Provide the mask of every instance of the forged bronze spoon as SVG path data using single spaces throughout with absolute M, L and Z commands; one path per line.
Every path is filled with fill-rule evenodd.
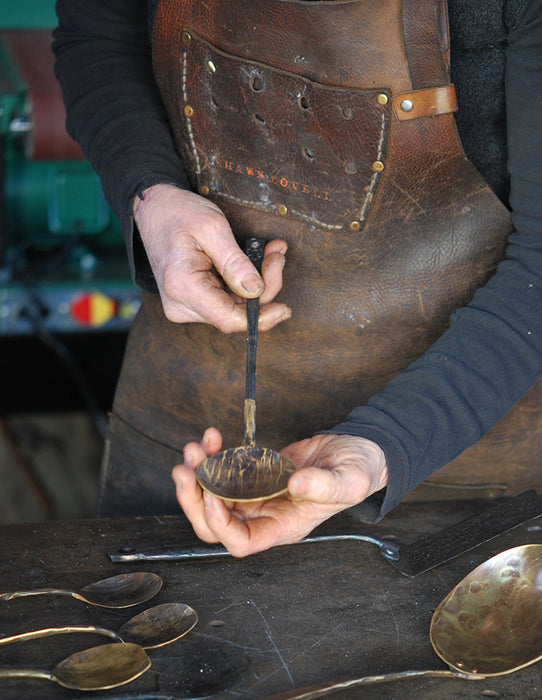
M 145 649 L 157 648 L 173 642 L 186 635 L 196 624 L 198 620 L 197 614 L 190 606 L 180 603 L 166 603 L 146 610 L 133 617 L 121 626 L 118 633 L 101 627 L 91 626 L 69 626 L 34 630 L 7 637 L 0 638 L 0 646 L 53 636 L 58 634 L 81 633 L 94 633 L 109 637 L 115 641 L 120 642 L 137 644 Z
M 242 446 L 223 451 L 204 460 L 199 466 L 196 473 L 198 481 L 203 489 L 225 500 L 242 501 L 254 501 L 272 498 L 286 491 L 289 477 L 295 470 L 293 463 L 272 449 L 257 446 L 255 436 L 256 432 L 255 423 L 256 406 L 255 397 L 256 360 L 259 307 L 259 298 L 247 299 L 247 344 L 246 367 L 246 386 L 244 406 L 244 432 Z M 263 240 L 252 238 L 247 241 L 245 253 L 260 272 L 265 244 Z
M 0 593 L 0 600 L 8 601 L 21 597 L 27 597 L 41 595 L 53 595 L 71 597 L 93 605 L 109 608 L 122 608 L 134 606 L 148 601 L 158 593 L 162 585 L 162 579 L 154 573 L 142 572 L 133 572 L 128 574 L 121 574 L 89 584 L 78 591 L 49 588 Z
M 114 643 L 91 648 L 71 655 L 55 666 L 50 672 L 31 668 L 0 668 L 0 678 L 39 678 L 49 680 L 69 689 L 90 691 L 95 690 L 104 690 L 126 684 L 137 678 L 150 668 L 151 662 L 145 651 L 139 646 L 135 644 L 120 644 Z
M 448 665 L 449 669 L 410 671 L 363 677 L 270 695 L 267 700 L 310 700 L 331 695 L 337 692 L 370 684 L 414 678 L 461 678 L 472 680 L 508 674 L 535 663 L 542 658 L 542 544 L 519 546 L 505 551 L 488 560 L 469 573 L 441 602 L 433 614 L 430 627 L 430 641 L 437 655 Z

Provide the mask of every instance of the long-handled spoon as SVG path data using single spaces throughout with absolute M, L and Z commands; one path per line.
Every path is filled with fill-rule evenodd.
M 41 595 L 52 595 L 72 597 L 93 605 L 110 608 L 122 608 L 134 606 L 148 601 L 158 593 L 162 585 L 162 579 L 154 573 L 142 572 L 134 572 L 127 574 L 122 574 L 89 584 L 78 591 L 63 589 L 48 588 L 0 593 L 0 600 L 8 601 L 21 597 L 27 597 Z
M 69 689 L 92 691 L 108 689 L 129 683 L 144 673 L 150 667 L 151 662 L 145 651 L 138 644 L 122 644 L 114 643 L 91 648 L 71 655 L 56 665 L 51 671 L 47 671 L 29 668 L 0 668 L 0 678 L 37 678 L 49 680 Z
M 289 477 L 295 470 L 293 463 L 272 449 L 257 446 L 255 439 L 256 430 L 255 425 L 256 404 L 255 397 L 256 359 L 259 306 L 259 298 L 247 299 L 247 335 L 246 386 L 244 406 L 244 432 L 242 446 L 223 451 L 204 460 L 197 469 L 197 478 L 202 488 L 222 499 L 238 501 L 252 501 L 272 498 L 286 491 Z M 265 242 L 259 239 L 252 238 L 247 241 L 245 248 L 246 254 L 259 272 L 263 258 Z
M 39 629 L 21 633 L 12 636 L 0 638 L 0 646 L 43 638 L 59 634 L 82 633 L 93 633 L 106 636 L 118 642 L 131 643 L 137 644 L 145 649 L 157 648 L 176 641 L 188 633 L 196 624 L 198 620 L 197 614 L 190 606 L 180 603 L 166 603 L 146 610 L 133 617 L 123 624 L 117 632 L 105 628 L 94 626 L 69 626 Z
M 361 686 L 410 678 L 462 678 L 472 680 L 508 674 L 539 661 L 542 657 L 542 544 L 531 544 L 509 549 L 491 558 L 470 572 L 441 602 L 433 614 L 430 629 L 430 640 L 435 651 L 450 669 L 410 671 L 362 677 L 270 695 L 266 700 L 311 700 Z

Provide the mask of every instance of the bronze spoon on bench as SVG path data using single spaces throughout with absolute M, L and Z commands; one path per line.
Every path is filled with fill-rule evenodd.
M 190 606 L 180 603 L 166 603 L 146 610 L 133 617 L 123 624 L 117 632 L 105 628 L 94 626 L 69 626 L 34 630 L 17 634 L 12 636 L 0 638 L 0 646 L 49 637 L 59 634 L 82 633 L 94 633 L 109 637 L 117 642 L 138 644 L 144 649 L 157 648 L 176 641 L 193 629 L 198 620 L 197 614 Z
M 53 595 L 71 597 L 93 605 L 110 608 L 122 608 L 134 606 L 148 601 L 158 593 L 162 585 L 162 579 L 154 573 L 142 572 L 133 572 L 128 574 L 122 574 L 89 584 L 78 591 L 49 588 L 0 593 L 0 600 L 8 601 L 21 597 L 27 597 L 41 595 Z
M 0 678 L 39 678 L 49 680 L 69 689 L 90 691 L 95 690 L 104 690 L 126 684 L 143 674 L 150 667 L 151 662 L 145 651 L 139 645 L 113 643 L 91 648 L 71 655 L 56 665 L 50 672 L 31 668 L 0 668 Z
M 459 678 L 474 680 L 508 674 L 542 660 L 542 544 L 521 545 L 500 553 L 474 569 L 445 597 L 433 614 L 430 627 L 430 640 L 436 654 L 448 665 L 449 669 L 409 671 L 361 677 L 288 691 L 270 696 L 266 700 L 311 700 L 362 686 L 411 678 Z
M 258 330 L 259 298 L 247 299 L 247 334 L 246 385 L 244 407 L 244 432 L 242 446 L 223 451 L 204 460 L 199 466 L 196 473 L 198 481 L 202 488 L 224 500 L 241 501 L 267 500 L 287 491 L 288 478 L 295 470 L 294 464 L 274 450 L 256 445 L 255 434 L 255 416 L 256 412 L 255 391 L 257 338 Z M 252 238 L 247 241 L 245 252 L 257 269 L 261 270 L 265 242 L 259 239 Z

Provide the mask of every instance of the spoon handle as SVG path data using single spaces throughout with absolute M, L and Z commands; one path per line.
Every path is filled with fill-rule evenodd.
M 313 700 L 320 697 L 326 697 L 337 692 L 346 690 L 351 688 L 380 683 L 391 682 L 414 678 L 462 678 L 472 680 L 483 680 L 484 676 L 475 676 L 464 674 L 442 669 L 443 670 L 430 670 L 408 671 L 355 678 L 344 681 L 327 683 L 320 686 L 314 686 L 287 691 L 266 697 L 265 700 Z
M 255 446 L 255 407 L 256 360 L 258 333 L 259 298 L 247 299 L 247 330 L 246 353 L 246 372 L 244 418 L 244 427 L 243 446 Z M 251 238 L 245 242 L 245 252 L 247 256 L 259 272 L 261 272 L 265 243 L 263 239 Z
M 97 634 L 109 637 L 117 642 L 124 642 L 121 636 L 110 630 L 101 627 L 93 626 L 64 626 L 66 627 L 48 628 L 33 630 L 17 634 L 12 636 L 0 638 L 0 646 L 7 645 L 13 643 L 22 642 L 49 637 L 59 634 L 82 633 Z
M 0 678 L 36 678 L 57 681 L 52 674 L 48 672 L 30 668 L 20 667 L 22 668 L 0 668 Z
M 0 592 L 0 600 L 9 601 L 16 598 L 43 595 L 56 595 L 83 599 L 74 591 L 62 589 L 48 588 L 41 589 L 35 589 L 26 591 Z

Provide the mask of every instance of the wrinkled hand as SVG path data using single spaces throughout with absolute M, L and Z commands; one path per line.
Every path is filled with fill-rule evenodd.
M 378 445 L 366 439 L 340 435 L 319 435 L 290 445 L 281 452 L 295 463 L 298 469 L 289 479 L 287 494 L 267 501 L 245 502 L 225 502 L 203 491 L 196 480 L 195 471 L 199 463 L 208 456 L 221 451 L 222 437 L 218 430 L 209 427 L 200 443 L 190 442 L 184 448 L 184 463 L 175 467 L 172 473 L 179 502 L 199 538 L 207 542 L 220 542 L 235 556 L 242 557 L 276 545 L 292 543 L 306 536 L 320 523 L 339 512 L 361 502 L 371 494 L 383 488 L 387 482 L 387 469 L 383 452 Z
M 246 330 L 245 298 L 260 297 L 259 329 L 265 331 L 291 316 L 291 309 L 286 304 L 271 302 L 282 287 L 282 273 L 287 245 L 283 240 L 273 240 L 266 245 L 261 276 L 239 247 L 224 215 L 218 207 L 200 195 L 168 185 L 156 185 L 143 192 L 143 199 L 136 198 L 134 202 L 134 219 L 139 231 L 157 283 L 165 315 L 171 321 L 179 323 L 190 322 L 202 322 L 212 324 L 225 333 Z

